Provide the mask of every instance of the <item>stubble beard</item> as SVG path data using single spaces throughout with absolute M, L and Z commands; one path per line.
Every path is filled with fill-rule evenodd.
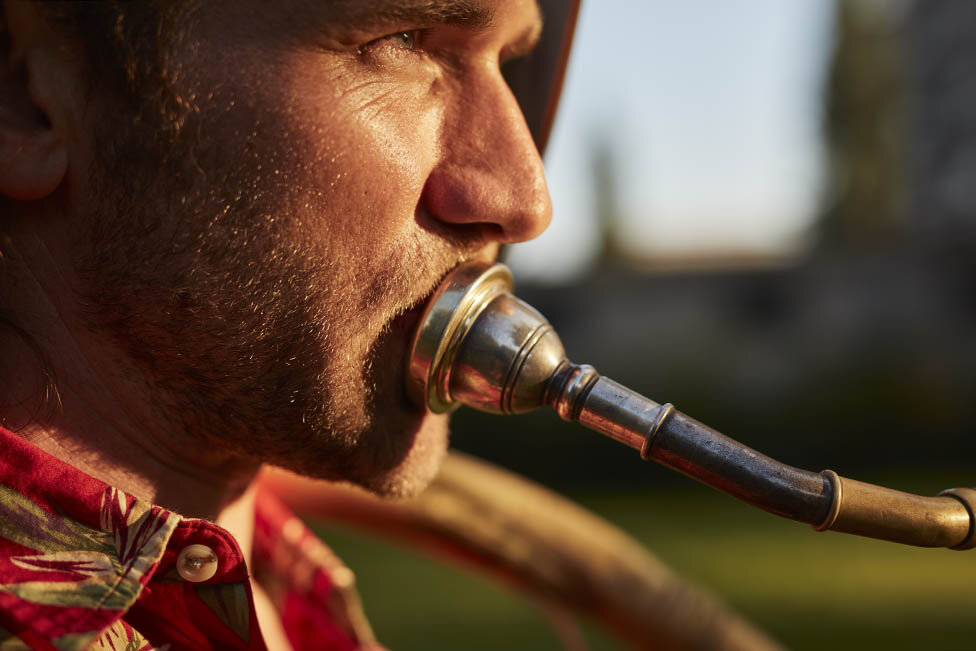
M 79 259 L 87 321 L 143 379 L 151 391 L 152 418 L 173 436 L 162 444 L 176 449 L 188 442 L 211 446 L 244 463 L 269 462 L 312 477 L 350 481 L 380 493 L 399 495 L 418 492 L 432 479 L 447 448 L 447 422 L 408 403 L 400 376 L 407 339 L 393 318 L 433 288 L 438 278 L 459 260 L 456 248 L 416 235 L 401 238 L 386 252 L 346 250 L 307 236 L 329 230 L 328 204 L 301 190 L 310 180 L 287 172 L 287 155 L 280 156 L 281 172 L 272 179 L 253 171 L 262 158 L 247 148 L 218 152 L 199 143 L 206 126 L 189 126 L 165 140 L 161 131 L 132 126 L 99 135 L 96 151 L 103 152 L 92 173 L 87 232 Z M 215 163 L 219 160 L 237 161 L 221 170 Z

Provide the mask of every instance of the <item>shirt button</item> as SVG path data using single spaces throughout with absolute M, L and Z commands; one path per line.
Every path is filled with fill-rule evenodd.
M 198 544 L 193 544 L 181 549 L 177 559 L 177 573 L 185 580 L 193 583 L 206 581 L 215 575 L 218 567 L 218 560 L 212 549 L 204 545 Z

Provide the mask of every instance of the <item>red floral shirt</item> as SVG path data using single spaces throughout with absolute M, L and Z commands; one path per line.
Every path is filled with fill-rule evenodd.
M 265 649 L 256 618 L 246 562 L 233 536 L 212 522 L 186 518 L 128 495 L 51 456 L 0 427 L 0 649 L 110 649 L 114 651 L 157 649 Z M 295 649 L 337 649 L 375 648 L 375 642 L 356 595 L 351 571 L 267 490 L 259 490 L 256 500 L 255 536 L 251 571 L 275 604 L 289 639 Z

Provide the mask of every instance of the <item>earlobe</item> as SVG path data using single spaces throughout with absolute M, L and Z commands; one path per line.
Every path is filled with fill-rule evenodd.
M 21 3 L 8 3 L 2 7 L 8 9 L 5 16 L 0 18 L 0 195 L 19 201 L 34 201 L 52 194 L 60 185 L 68 170 L 68 153 L 61 129 L 63 122 L 57 114 L 58 79 L 55 62 L 41 43 L 18 42 L 18 28 L 26 37 L 21 42 L 38 36 L 37 25 L 26 24 L 41 19 L 35 14 L 27 16 L 16 10 Z

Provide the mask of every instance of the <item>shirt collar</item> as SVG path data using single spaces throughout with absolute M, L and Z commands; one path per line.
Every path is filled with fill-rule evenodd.
M 227 557 L 242 558 L 233 537 L 210 523 L 183 519 L 180 515 L 137 498 L 88 475 L 50 455 L 7 430 L 0 429 L 0 565 L 0 630 L 0 638 L 13 635 L 26 642 L 44 640 L 58 647 L 66 641 L 75 646 L 114 624 L 132 607 L 155 572 L 175 564 L 175 553 L 169 544 L 179 529 L 180 537 L 191 537 L 203 526 L 223 532 L 210 540 Z M 213 581 L 247 578 L 242 562 L 225 564 L 223 575 Z
M 253 607 L 248 568 L 235 538 L 213 522 L 191 519 L 134 497 L 91 476 L 50 455 L 7 430 L 0 428 L 0 644 L 13 637 L 33 648 L 85 648 L 98 636 L 115 648 L 127 648 L 142 636 L 129 625 L 133 623 L 148 634 L 162 620 L 169 622 L 165 639 L 179 638 L 190 648 L 216 642 L 220 648 L 264 649 Z M 289 637 L 306 637 L 333 649 L 377 648 L 349 569 L 259 482 L 256 498 L 254 568 L 274 597 Z M 185 581 L 180 572 L 180 552 L 192 545 L 204 545 L 217 559 L 214 575 L 193 584 L 195 588 L 182 604 L 170 598 L 174 584 Z M 185 617 L 190 610 L 209 624 L 202 630 Z

